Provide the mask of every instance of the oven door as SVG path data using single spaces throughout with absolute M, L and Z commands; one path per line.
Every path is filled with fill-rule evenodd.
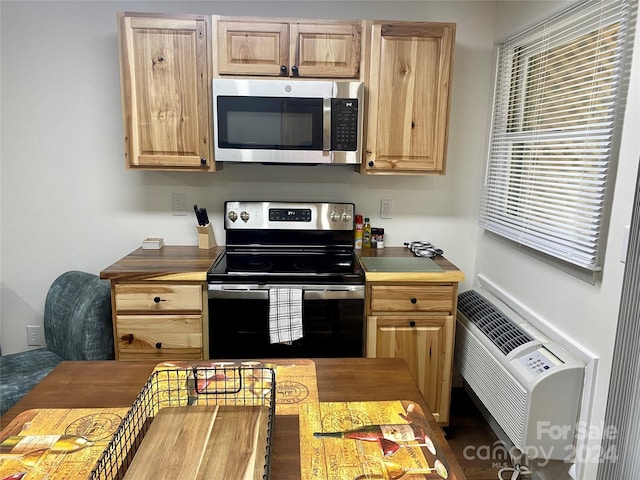
M 211 358 L 223 359 L 228 358 L 360 357 L 364 355 L 364 285 L 328 286 L 308 286 L 286 285 L 287 288 L 303 288 L 303 306 L 302 310 L 303 338 L 289 344 L 271 344 L 269 336 L 269 285 L 213 285 L 209 284 L 209 349 Z

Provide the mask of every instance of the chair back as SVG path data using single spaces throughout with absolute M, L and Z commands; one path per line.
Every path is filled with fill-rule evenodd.
M 47 348 L 67 360 L 106 360 L 114 358 L 114 349 L 110 286 L 110 282 L 90 273 L 78 271 L 67 271 L 54 280 L 46 296 L 44 314 L 44 330 Z

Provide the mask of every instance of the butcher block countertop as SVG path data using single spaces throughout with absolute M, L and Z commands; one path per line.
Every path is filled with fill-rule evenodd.
M 223 251 L 225 247 L 215 247 L 211 249 L 200 249 L 195 246 L 166 246 L 157 250 L 139 248 L 100 272 L 100 279 L 133 281 L 140 280 L 151 281 L 155 280 L 164 281 L 206 281 L 206 274 L 218 256 Z
M 100 274 L 101 278 L 111 280 L 138 281 L 206 281 L 206 274 L 224 248 L 220 246 L 207 250 L 192 246 L 165 246 L 158 250 L 145 249 L 139 248 L 103 270 Z M 436 257 L 432 259 L 417 257 L 406 247 L 388 247 L 383 249 L 363 249 L 357 251 L 357 255 L 365 260 L 361 261 L 367 281 L 395 281 L 460 282 L 464 280 L 464 273 L 444 257 Z M 366 264 L 368 258 L 375 258 L 376 268 Z
M 367 281 L 395 281 L 402 282 L 406 281 L 417 282 L 423 281 L 428 282 L 460 282 L 464 280 L 464 273 L 444 257 L 435 257 L 431 259 L 416 256 L 406 247 L 387 247 L 383 249 L 366 249 L 358 250 L 357 253 L 360 258 Z M 376 265 L 380 268 L 374 269 L 366 264 L 368 258 L 377 259 Z

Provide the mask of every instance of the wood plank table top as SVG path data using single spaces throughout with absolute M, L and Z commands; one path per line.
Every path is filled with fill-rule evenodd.
M 30 409 L 49 408 L 74 408 L 127 407 L 131 405 L 158 362 L 154 360 L 144 361 L 65 361 L 59 365 L 0 419 L 0 425 L 3 429 L 20 413 Z M 429 425 L 434 434 L 434 440 L 440 447 L 456 479 L 464 480 L 465 476 L 447 443 L 440 427 L 432 416 L 428 407 L 403 359 L 361 358 L 333 358 L 329 359 L 315 359 L 318 393 L 320 402 L 340 402 L 405 400 L 418 404 L 427 417 Z M 271 474 L 272 480 L 291 480 L 300 478 L 299 420 L 295 415 L 278 415 L 274 426 Z

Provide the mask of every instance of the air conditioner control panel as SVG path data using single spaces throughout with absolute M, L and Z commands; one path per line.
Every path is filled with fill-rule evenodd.
M 539 348 L 536 350 L 524 354 L 517 360 L 533 375 L 539 375 L 550 370 L 555 366 L 565 364 L 562 361 L 545 348 Z

